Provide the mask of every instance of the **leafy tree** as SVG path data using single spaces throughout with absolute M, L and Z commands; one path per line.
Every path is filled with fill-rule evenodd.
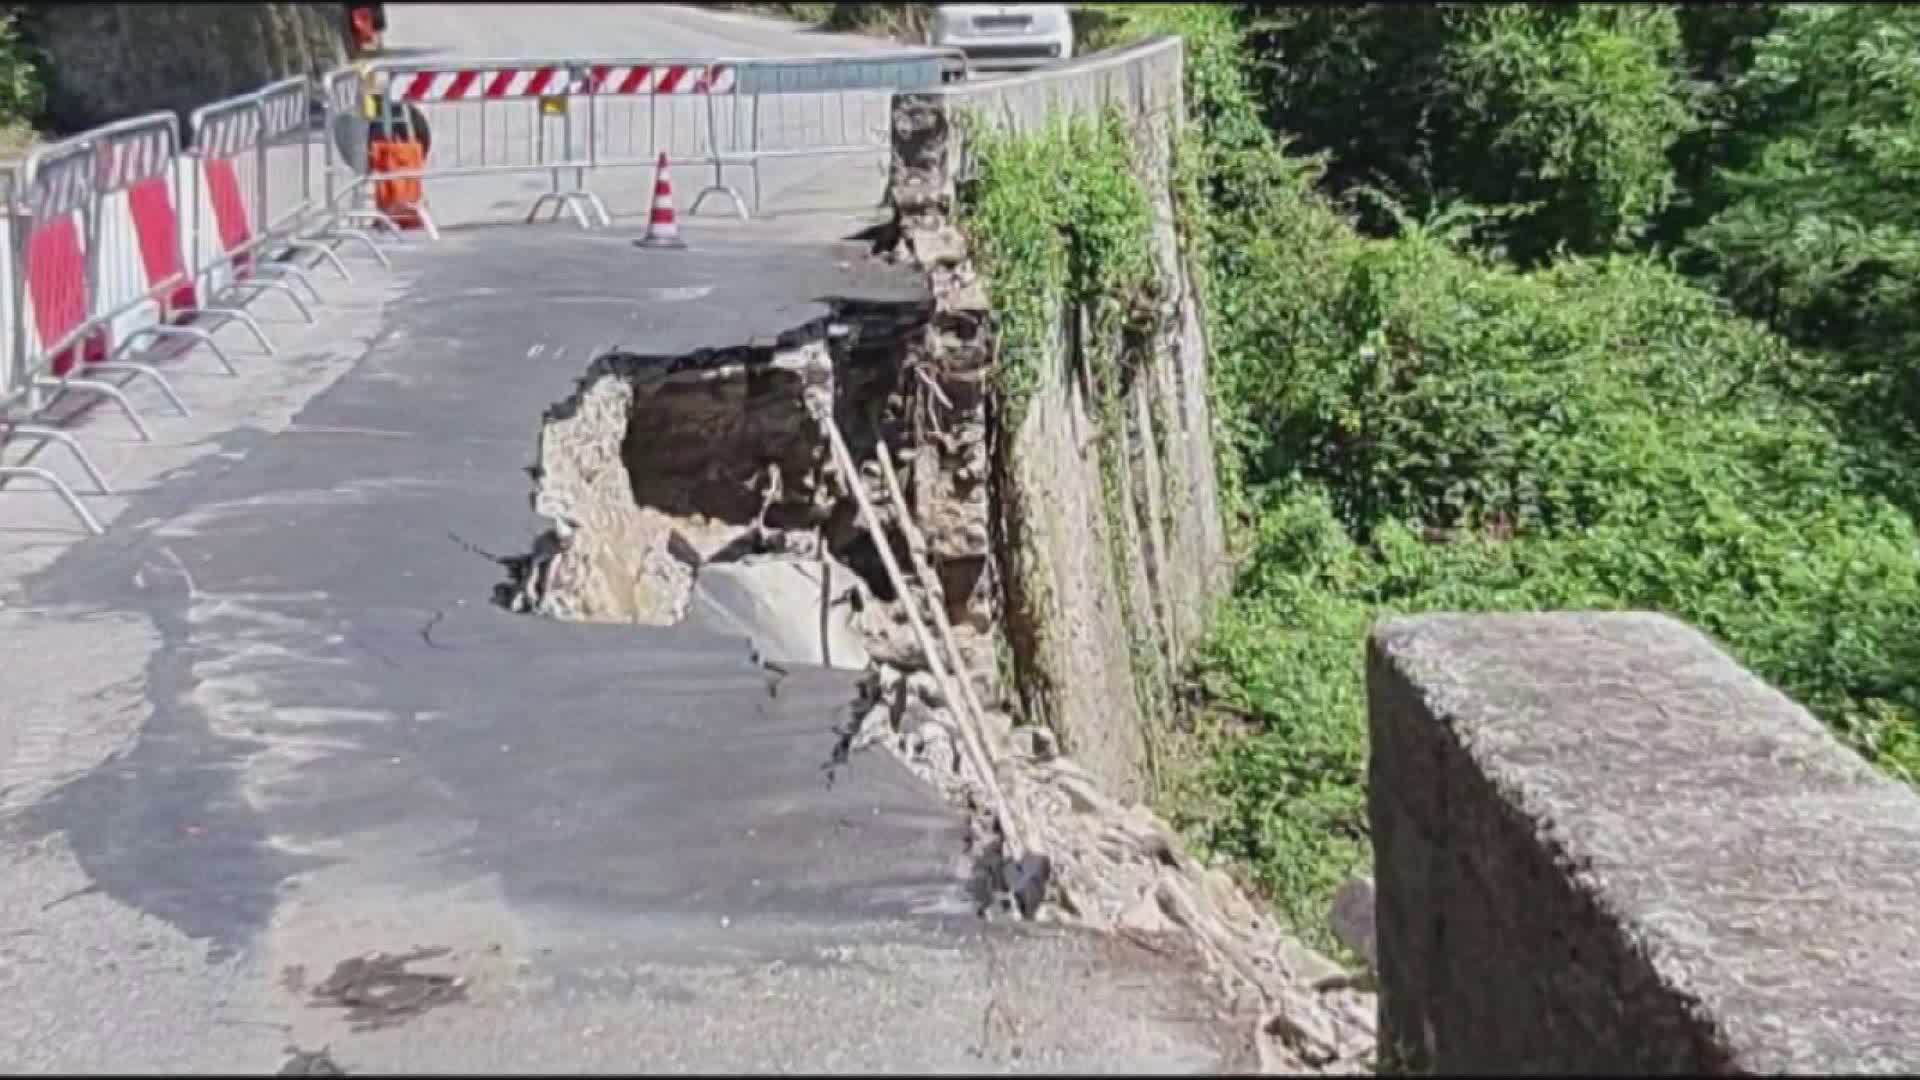
M 1796 230 L 1802 218 L 1906 229 L 1912 208 L 1892 203 L 1913 157 L 1914 9 L 1594 8 L 1229 8 L 1188 4 L 1104 6 L 1137 30 L 1186 36 L 1189 128 L 1175 155 L 1177 210 L 1204 304 L 1240 576 L 1194 660 L 1192 697 L 1242 721 L 1169 810 L 1217 850 L 1238 857 L 1303 933 L 1322 940 L 1326 896 L 1367 864 L 1364 632 L 1381 615 L 1411 612 L 1637 608 L 1667 611 L 1705 630 L 1894 776 L 1920 777 L 1920 532 L 1897 498 L 1915 459 L 1850 449 L 1866 413 L 1835 423 L 1831 401 L 1865 402 L 1911 354 L 1860 347 L 1849 367 L 1768 329 L 1660 259 L 1620 251 L 1674 202 L 1676 179 L 1737 163 L 1684 212 L 1712 211 L 1699 249 L 1730 285 L 1757 282 L 1748 306 L 1793 322 L 1813 346 L 1845 319 L 1849 341 L 1890 341 L 1901 293 L 1861 291 L 1861 274 L 1893 291 L 1912 276 L 1897 232 L 1881 236 L 1880 263 L 1831 274 Z M 1034 294 L 1009 258 L 1040 223 L 1060 234 L 1066 197 L 1107 156 L 1038 144 L 1023 152 L 1004 145 L 998 198 L 971 191 L 973 240 L 999 293 Z M 1370 188 L 1368 231 L 1354 229 L 1347 195 Z M 1108 255 L 1140 230 L 1096 229 Z M 1693 114 L 1722 126 L 1676 142 Z M 1114 284 L 1082 275 L 1081 291 L 1109 294 Z M 1516 267 L 1489 240 L 1537 262 Z
M 1299 134 L 1303 150 L 1329 152 L 1328 181 L 1337 192 L 1371 185 L 1422 213 L 1457 200 L 1528 211 L 1498 220 L 1494 233 L 1517 259 L 1535 262 L 1562 245 L 1580 253 L 1619 249 L 1639 237 L 1674 195 L 1669 149 L 1694 121 L 1684 79 L 1681 25 L 1670 7 L 1478 4 L 1468 5 L 1317 7 L 1247 5 L 1248 40 L 1271 126 Z M 1391 218 L 1377 214 L 1365 220 L 1376 231 L 1389 231 Z
M 1676 247 L 1688 231 L 1699 226 L 1717 210 L 1711 182 L 1714 171 L 1729 163 L 1728 150 L 1742 124 L 1738 100 L 1730 91 L 1735 81 L 1751 66 L 1755 44 L 1773 29 L 1783 8 L 1770 3 L 1690 3 L 1677 6 L 1676 11 L 1684 52 L 1687 77 L 1684 88 L 1698 123 L 1676 140 L 1671 155 L 1674 164 L 1676 189 L 1671 202 L 1653 230 L 1655 241 L 1663 250 Z
M 1902 5 L 1812 5 L 1781 8 L 1775 28 L 1755 44 L 1753 62 L 1731 89 L 1742 124 L 1729 166 L 1717 171 L 1710 197 L 1719 210 L 1690 236 L 1693 260 L 1736 304 L 1832 358 L 1831 377 L 1816 389 L 1849 410 L 1854 438 L 1879 441 L 1869 455 L 1890 464 L 1888 482 L 1912 493 L 1913 456 L 1920 445 L 1914 419 L 1920 399 L 1920 204 L 1911 196 L 1920 177 L 1920 8 Z

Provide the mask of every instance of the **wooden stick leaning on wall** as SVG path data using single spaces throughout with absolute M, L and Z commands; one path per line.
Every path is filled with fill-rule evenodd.
M 915 605 L 912 593 L 895 557 L 884 528 L 863 486 L 856 466 L 828 406 L 814 408 L 816 418 L 828 440 L 836 467 L 855 502 L 895 591 L 902 599 L 911 629 L 928 662 L 929 670 L 958 715 L 962 747 L 980 778 L 1000 827 L 1008 860 L 1017 859 L 1027 852 L 1021 828 L 1001 787 L 983 737 L 982 718 L 971 709 L 972 693 L 957 689 Z

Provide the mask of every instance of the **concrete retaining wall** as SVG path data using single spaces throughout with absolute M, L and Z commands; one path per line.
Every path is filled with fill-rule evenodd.
M 1120 109 L 1134 131 L 1138 171 L 1153 197 L 1157 221 L 1150 242 L 1169 295 L 1160 338 L 1138 365 L 1125 401 L 1127 484 L 1122 507 L 1103 496 L 1094 394 L 1079 381 L 1066 326 L 1017 429 L 997 434 L 997 491 L 925 475 L 926 518 L 973 520 L 974 551 L 959 546 L 944 552 L 949 561 L 985 560 L 989 538 L 996 536 L 1003 603 L 999 612 L 1019 696 L 1029 717 L 1048 721 L 1071 752 L 1119 795 L 1138 796 L 1148 767 L 1145 716 L 1202 629 L 1210 603 L 1229 582 L 1216 489 L 1205 341 L 1199 306 L 1180 258 L 1169 188 L 1172 141 L 1182 118 L 1183 43 L 1166 37 L 1038 73 L 895 96 L 891 187 L 902 247 L 931 274 L 938 306 L 925 364 L 955 407 L 949 420 L 984 444 L 989 425 L 988 294 L 975 279 L 953 217 L 956 180 L 966 168 L 960 114 L 1013 131 L 1037 131 L 1058 117 Z M 944 476 L 978 472 L 978 454 L 949 449 Z M 1135 629 L 1151 644 L 1139 649 Z
M 1601 1074 L 1914 1072 L 1920 1063 L 1920 917 L 1920 796 L 1871 769 L 1802 708 L 1740 667 L 1703 635 L 1666 617 L 1643 614 L 1424 616 L 1377 627 L 1368 655 L 1371 732 L 1370 816 L 1376 857 L 1381 1049 L 1393 1064 L 1448 1073 L 1547 1071 Z

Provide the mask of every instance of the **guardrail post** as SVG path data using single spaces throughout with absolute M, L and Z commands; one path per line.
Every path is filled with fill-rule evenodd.
M 257 173 L 255 184 L 257 207 L 254 217 L 254 227 L 264 232 L 271 221 L 268 176 L 269 171 L 268 136 L 268 118 L 263 102 L 257 97 L 252 100 L 252 111 L 259 126 L 255 141 L 254 154 Z
M 8 331 L 8 342 L 10 347 L 8 393 L 24 389 L 29 408 L 37 408 L 38 388 L 33 384 L 26 366 L 25 250 L 26 216 L 22 213 L 17 172 L 8 171 L 5 190 L 6 210 L 9 231 L 7 256 L 9 261 L 10 275 L 8 290 L 12 318 Z

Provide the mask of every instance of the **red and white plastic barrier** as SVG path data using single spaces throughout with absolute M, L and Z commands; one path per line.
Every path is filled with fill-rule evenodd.
M 590 68 L 590 88 L 594 94 L 616 96 L 725 94 L 733 92 L 736 83 L 735 68 L 731 65 L 644 64 L 624 65 L 597 64 Z
M 726 94 L 735 88 L 734 66 L 678 63 L 646 64 L 602 64 L 588 66 L 585 78 L 576 77 L 576 68 L 554 65 L 503 68 L 483 67 L 395 72 L 389 85 L 401 100 L 417 104 L 482 100 L 512 100 L 562 94 L 584 94 L 625 96 Z
M 338 212 L 315 201 L 307 140 L 309 83 L 290 79 L 210 109 L 229 113 L 233 123 L 211 125 L 199 151 L 183 152 L 176 116 L 165 111 L 110 124 L 35 150 L 17 170 L 0 173 L 0 195 L 10 211 L 0 219 L 11 257 L 0 261 L 0 338 L 7 350 L 0 368 L 0 449 L 27 444 L 25 451 L 0 457 L 0 478 L 33 477 L 54 489 L 91 533 L 102 527 L 59 474 L 31 462 L 39 446 L 54 442 L 70 449 L 97 490 L 111 490 L 71 432 L 41 423 L 62 402 L 102 397 L 115 403 L 144 441 L 153 437 L 116 374 L 147 379 L 181 416 L 188 408 L 151 361 L 149 346 L 175 340 L 206 347 L 232 375 L 239 372 L 211 332 L 225 322 L 240 322 L 269 355 L 274 348 L 253 317 L 238 308 L 210 306 L 209 299 L 279 288 L 300 299 L 279 277 L 300 277 L 298 269 L 270 259 L 284 252 L 312 252 L 348 275 L 327 241 L 361 237 L 336 227 Z

